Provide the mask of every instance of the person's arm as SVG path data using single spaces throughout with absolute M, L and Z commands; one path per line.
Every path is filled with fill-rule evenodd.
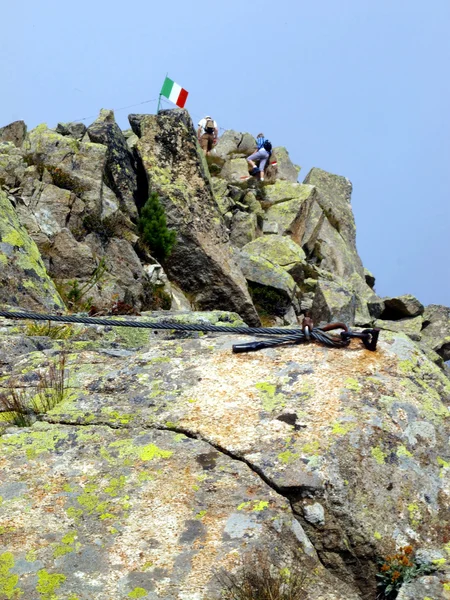
M 202 133 L 201 134 L 202 129 L 201 124 L 200 126 L 200 122 L 197 130 L 197 136 L 198 140 L 200 140 Z
M 216 143 L 218 139 L 219 131 L 217 124 L 215 124 L 214 135 L 214 142 Z

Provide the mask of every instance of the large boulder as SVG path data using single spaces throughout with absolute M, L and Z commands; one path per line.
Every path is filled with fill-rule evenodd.
M 284 181 L 276 181 L 276 182 L 264 188 L 264 200 L 272 204 L 283 202 L 294 199 L 301 199 L 306 196 L 312 191 L 312 186 L 307 186 L 296 182 Z
M 52 281 L 48 275 L 36 244 L 30 237 L 24 227 L 20 225 L 18 218 L 4 191 L 0 190 L 0 303 L 40 312 L 47 311 L 52 313 L 57 310 L 65 310 L 65 307 Z
M 288 237 L 277 235 L 261 237 L 246 245 L 242 250 L 255 256 L 259 256 L 273 263 L 285 267 L 287 270 L 305 262 L 305 254 L 301 247 L 300 247 Z
M 416 317 L 424 313 L 424 307 L 417 298 L 409 294 L 396 297 L 387 297 L 383 298 L 385 306 L 382 316 L 383 319 L 390 320 L 396 320 L 411 317 Z
M 299 311 L 299 303 L 297 297 L 299 290 L 298 285 L 285 268 L 260 255 L 257 250 L 254 253 L 252 247 L 253 242 L 242 248 L 239 254 L 239 264 L 245 277 L 249 282 L 255 304 L 262 308 L 269 314 L 285 315 L 291 305 Z
M 347 178 L 329 173 L 323 170 L 314 167 L 305 178 L 304 183 L 315 186 L 319 193 L 319 197 L 318 202 L 332 225 L 344 238 L 349 245 L 356 249 L 356 228 L 351 203 L 352 184 Z
M 13 143 L 17 147 L 21 147 L 25 139 L 27 131 L 27 127 L 24 121 L 19 120 L 12 123 L 4 127 L 0 128 L 0 142 L 9 142 Z
M 228 236 L 214 197 L 207 166 L 197 140 L 191 119 L 186 111 L 178 109 L 162 112 L 155 116 L 147 116 L 139 121 L 142 135 L 136 147 L 148 177 L 149 191 L 157 192 L 164 207 L 169 228 L 177 232 L 177 242 L 165 265 L 168 276 L 176 282 L 182 290 L 188 293 L 197 306 L 204 309 L 213 308 L 230 309 L 238 313 L 250 324 L 259 324 L 259 319 L 248 292 L 244 276 L 234 259 Z
M 234 247 L 241 248 L 253 240 L 257 237 L 257 218 L 255 214 L 240 211 L 236 211 L 233 215 L 230 227 L 230 241 Z
M 423 315 L 422 343 L 433 350 L 442 357 L 444 361 L 450 360 L 450 308 L 442 305 L 429 305 L 425 309 Z
M 266 212 L 263 227 L 264 233 L 275 233 L 291 235 L 297 241 L 301 243 L 304 237 L 305 225 L 315 197 L 315 188 L 311 186 L 298 184 L 291 184 L 284 182 L 276 182 L 274 185 L 265 187 L 265 200 L 273 203 Z
M 24 162 L 21 150 L 14 145 L 12 141 L 7 141 L 3 142 L 0 142 L 0 186 L 5 186 L 10 188 L 14 188 L 20 185 L 25 175 L 27 168 L 27 164 Z
M 342 282 L 329 281 L 325 280 L 318 280 L 315 290 L 314 300 L 311 310 L 311 315 L 315 323 L 328 323 L 337 321 L 342 322 L 350 326 L 354 324 L 357 304 L 355 295 L 352 289 L 347 286 Z
M 242 158 L 233 158 L 226 161 L 221 171 L 221 177 L 229 183 L 237 185 L 247 185 L 247 180 L 249 176 L 248 163 L 246 159 Z
M 233 130 L 227 130 L 220 137 L 217 143 L 210 154 L 210 161 L 223 165 L 232 155 L 240 154 L 251 155 L 256 149 L 256 142 L 254 137 L 250 134 L 237 132 Z
M 277 180 L 285 180 L 291 182 L 297 182 L 299 173 L 301 169 L 301 167 L 297 165 L 293 164 L 289 156 L 287 149 L 283 147 L 274 147 L 274 156 L 276 157 L 277 165 Z
M 120 207 L 122 211 L 133 219 L 137 219 L 137 208 L 136 203 L 138 199 L 138 189 L 136 172 L 134 168 L 133 159 L 124 136 L 121 130 L 114 120 L 114 114 L 110 115 L 107 111 L 101 111 L 99 118 L 87 128 L 87 133 L 91 142 L 103 145 L 107 147 L 105 170 L 105 176 L 110 188 L 113 190 L 120 201 Z
M 352 188 L 351 182 L 346 178 L 314 168 L 308 174 L 304 183 L 315 186 L 317 191 L 316 204 L 308 216 L 302 245 L 306 245 L 311 256 L 320 262 L 321 268 L 334 272 L 339 276 L 346 278 L 356 273 L 364 277 L 363 265 L 356 249 L 356 227 L 350 201 Z
M 63 189 L 69 190 L 85 202 L 87 212 L 99 216 L 102 212 L 103 197 L 107 189 L 104 182 L 107 148 L 101 144 L 86 142 L 80 142 L 70 137 L 61 135 L 50 129 L 44 124 L 29 132 L 27 139 L 22 147 L 27 162 L 35 166 L 39 172 L 49 174 L 51 183 Z
M 375 327 L 385 330 L 404 333 L 416 341 L 421 341 L 421 332 L 423 319 L 420 315 L 416 317 L 400 319 L 395 321 L 377 319 L 374 323 Z
M 71 137 L 78 140 L 81 140 L 85 134 L 87 129 L 83 123 L 79 122 L 73 122 L 63 123 L 59 122 L 56 128 L 56 132 L 62 135 Z

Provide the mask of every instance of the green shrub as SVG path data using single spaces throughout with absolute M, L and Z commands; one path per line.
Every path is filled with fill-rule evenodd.
M 157 194 L 153 192 L 142 209 L 140 217 L 138 221 L 138 227 L 143 243 L 147 245 L 152 253 L 158 260 L 162 260 L 170 255 L 176 239 L 176 233 L 167 228 L 167 223 L 164 211 Z

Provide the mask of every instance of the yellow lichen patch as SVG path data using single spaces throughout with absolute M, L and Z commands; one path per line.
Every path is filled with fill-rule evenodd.
M 292 447 L 277 453 L 281 462 L 291 460 L 294 454 L 303 455 L 302 447 L 320 447 L 324 452 L 332 444 L 336 443 L 336 436 L 342 436 L 357 428 L 357 424 L 347 418 L 348 403 L 353 401 L 358 410 L 358 394 L 354 389 L 350 399 L 344 401 L 341 397 L 343 382 L 353 380 L 356 372 L 360 381 L 383 372 L 384 368 L 395 364 L 395 359 L 391 359 L 382 352 L 372 353 L 360 347 L 354 341 L 355 351 L 334 350 L 326 351 L 327 360 L 324 360 L 324 349 L 316 345 L 285 347 L 277 352 L 277 357 L 261 353 L 234 355 L 223 350 L 203 357 L 197 366 L 202 381 L 190 389 L 183 406 L 183 413 L 178 422 L 180 426 L 189 428 L 218 443 L 247 452 L 261 443 L 279 443 L 281 430 L 290 427 L 275 419 L 282 410 L 288 410 L 296 413 L 306 425 L 304 430 L 292 432 Z M 311 365 L 312 371 L 291 382 L 287 376 L 276 376 L 277 371 L 291 362 L 295 363 L 299 361 Z M 261 417 L 261 409 L 269 409 L 270 414 L 264 421 Z M 188 402 L 195 397 L 196 403 Z

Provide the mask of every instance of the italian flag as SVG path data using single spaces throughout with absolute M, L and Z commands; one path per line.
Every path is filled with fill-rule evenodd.
M 162 87 L 160 94 L 168 99 L 182 109 L 184 107 L 188 94 L 186 90 L 169 78 L 167 76 Z

